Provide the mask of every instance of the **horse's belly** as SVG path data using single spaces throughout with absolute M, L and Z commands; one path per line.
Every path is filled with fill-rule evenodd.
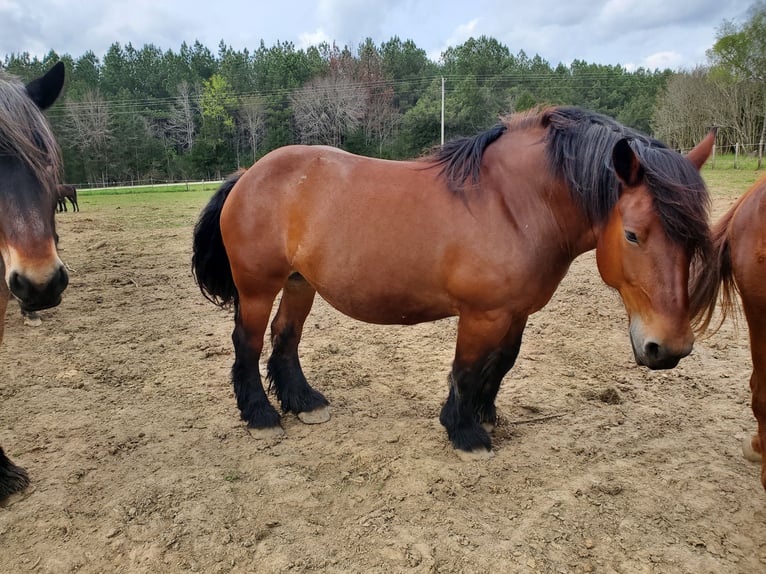
M 386 290 L 377 285 L 366 284 L 362 282 L 351 285 L 334 285 L 331 289 L 315 285 L 320 296 L 341 313 L 358 320 L 370 323 L 383 324 L 414 324 L 438 320 L 456 314 L 447 297 L 442 294 L 421 292 L 414 290 L 407 292 L 394 289 Z

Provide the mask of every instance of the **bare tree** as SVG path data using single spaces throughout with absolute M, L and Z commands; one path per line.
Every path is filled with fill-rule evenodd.
M 346 134 L 358 127 L 365 116 L 367 96 L 366 92 L 359 84 L 355 84 L 339 74 L 314 79 L 295 92 L 291 97 L 299 138 L 302 143 L 315 143 L 340 146 Z
M 178 96 L 171 110 L 168 120 L 168 131 L 171 136 L 177 143 L 180 149 L 187 152 L 191 150 L 195 141 L 196 129 L 194 120 L 196 107 L 194 103 L 198 98 L 194 95 L 191 86 L 184 80 L 178 87 Z
M 707 68 L 699 67 L 689 73 L 679 73 L 672 76 L 663 90 L 658 96 L 651 122 L 652 130 L 657 137 L 672 146 L 681 150 L 688 150 L 698 143 L 713 126 L 724 127 L 728 121 L 719 102 L 720 93 L 710 81 Z
M 394 90 L 389 87 L 375 87 L 370 90 L 366 105 L 366 112 L 364 120 L 365 136 L 368 142 L 378 140 L 378 154 L 382 155 L 383 144 L 393 138 L 400 121 L 401 117 L 393 105 Z
M 710 84 L 715 89 L 709 100 L 709 105 L 712 109 L 716 122 L 723 130 L 721 141 L 729 145 L 737 143 L 752 145 L 758 141 L 760 131 L 762 107 L 762 89 L 757 83 L 750 81 L 732 80 L 731 78 L 719 79 L 714 75 L 710 76 Z
M 112 135 L 109 125 L 110 112 L 108 103 L 95 91 L 87 91 L 81 101 L 66 101 L 66 130 L 71 142 L 83 155 L 88 181 L 108 180 L 108 176 L 106 172 L 108 164 L 107 152 Z
M 247 141 L 252 152 L 252 161 L 256 162 L 259 143 L 265 130 L 265 107 L 262 101 L 256 96 L 247 96 L 242 98 L 240 107 L 238 111 L 238 123 L 240 132 Z

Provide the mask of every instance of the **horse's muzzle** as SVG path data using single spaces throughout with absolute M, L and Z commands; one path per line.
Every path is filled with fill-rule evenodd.
M 645 333 L 642 323 L 638 320 L 633 320 L 630 326 L 630 338 L 635 359 L 638 365 L 645 366 L 653 370 L 671 369 L 677 366 L 680 360 L 690 354 L 693 348 L 694 338 L 691 333 L 686 337 L 681 337 L 677 340 L 673 340 L 674 345 L 667 341 L 661 341 Z
M 668 346 L 663 346 L 653 341 L 648 341 L 639 347 L 633 342 L 633 350 L 635 359 L 638 364 L 653 370 L 671 369 L 677 366 L 680 360 L 691 352 L 693 346 L 689 345 L 679 350 L 671 350 Z
M 62 264 L 45 283 L 37 283 L 22 275 L 17 272 L 12 272 L 9 278 L 8 285 L 12 294 L 18 299 L 22 310 L 29 312 L 41 310 L 57 306 L 61 301 L 61 295 L 67 286 L 69 279 L 65 268 Z

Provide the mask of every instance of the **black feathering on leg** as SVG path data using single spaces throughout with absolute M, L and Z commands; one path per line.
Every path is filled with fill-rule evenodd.
M 489 433 L 476 421 L 475 405 L 472 397 L 467 397 L 461 394 L 453 374 L 450 374 L 450 389 L 448 397 L 440 413 L 440 422 L 446 428 L 448 436 L 453 445 L 457 449 L 469 452 L 481 449 L 491 450 L 491 439 Z
M 29 477 L 24 469 L 14 464 L 5 454 L 1 446 L 0 449 L 0 500 L 4 499 L 12 494 L 23 491 L 29 484 Z
M 282 411 L 296 414 L 313 411 L 329 404 L 324 396 L 309 385 L 302 370 L 297 352 L 296 338 L 292 327 L 288 327 L 283 332 L 276 335 L 273 341 L 273 351 L 267 363 L 267 376 L 274 391 L 281 405 Z
M 232 338 L 235 350 L 235 359 L 231 374 L 235 395 L 242 419 L 252 428 L 268 428 L 280 426 L 280 415 L 270 403 L 263 387 L 259 367 L 259 356 L 247 345 L 244 330 L 237 321 Z

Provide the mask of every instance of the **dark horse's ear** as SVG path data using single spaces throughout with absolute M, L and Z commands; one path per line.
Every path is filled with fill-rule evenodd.
M 712 152 L 715 143 L 715 139 L 717 131 L 717 127 L 713 127 L 701 142 L 690 151 L 685 157 L 699 170 L 700 170 Z
M 626 138 L 621 138 L 615 145 L 613 150 L 612 159 L 613 165 L 617 176 L 624 185 L 629 187 L 633 187 L 639 184 L 643 178 L 643 169 L 638 158 Z
M 52 105 L 58 97 L 62 89 L 64 83 L 65 69 L 64 63 L 59 61 L 44 75 L 32 81 L 26 86 L 26 90 L 29 96 L 37 105 L 42 110 L 46 109 Z

